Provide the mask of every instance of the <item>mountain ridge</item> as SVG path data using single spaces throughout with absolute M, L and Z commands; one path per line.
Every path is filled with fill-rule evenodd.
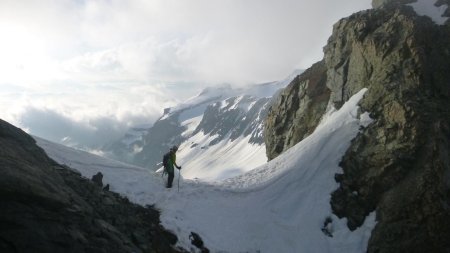
M 148 168 L 154 171 L 159 168 L 163 154 L 174 145 L 180 146 L 178 158 L 181 163 L 186 165 L 185 176 L 191 178 L 202 178 L 208 180 L 221 179 L 220 173 L 209 173 L 213 170 L 222 170 L 225 163 L 225 157 L 230 157 L 237 152 L 236 148 L 254 147 L 258 152 L 250 152 L 250 157 L 236 157 L 249 162 L 234 163 L 229 165 L 230 173 L 221 173 L 228 177 L 248 170 L 265 162 L 263 134 L 263 123 L 272 95 L 285 86 L 302 71 L 296 70 L 282 81 L 265 83 L 244 88 L 233 88 L 229 85 L 225 84 L 216 88 L 208 88 L 202 91 L 196 96 L 172 108 L 166 108 L 163 115 L 147 130 L 140 131 L 129 135 L 132 141 L 120 140 L 105 150 L 114 154 L 108 157 L 139 166 Z M 219 161 L 213 161 L 211 157 L 213 150 L 218 150 L 212 146 L 219 144 L 227 147 L 228 152 L 217 154 Z M 208 167 L 208 176 L 203 174 Z

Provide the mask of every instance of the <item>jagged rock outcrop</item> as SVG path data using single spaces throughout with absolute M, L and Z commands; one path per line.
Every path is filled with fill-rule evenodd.
M 36 145 L 34 139 L 18 129 L 0 119 L 0 252 L 159 252 L 184 252 L 173 247 L 177 240 L 176 236 L 165 230 L 159 223 L 159 213 L 151 207 L 144 207 L 131 203 L 125 198 L 113 192 L 105 191 L 99 186 L 69 168 L 57 164 L 47 156 L 43 150 Z
M 450 252 L 450 166 L 450 45 L 450 25 L 436 25 L 429 17 L 417 15 L 412 7 L 405 5 L 400 1 L 374 1 L 375 9 L 364 11 L 341 20 L 334 26 L 333 33 L 325 47 L 326 85 L 330 91 L 330 104 L 338 108 L 352 96 L 363 88 L 369 88 L 360 104 L 362 112 L 369 112 L 373 122 L 356 137 L 340 163 L 344 173 L 336 176 L 339 187 L 332 195 L 330 206 L 337 216 L 348 220 L 348 227 L 353 230 L 362 224 L 369 213 L 376 211 L 377 223 L 368 245 L 367 252 Z M 278 117 L 289 119 L 302 101 L 293 89 L 286 96 L 294 96 L 291 100 L 297 99 L 296 105 L 275 104 Z M 275 142 L 276 138 L 282 139 L 292 135 L 288 128 L 280 128 L 277 138 L 269 137 L 268 143 Z M 281 153 L 286 148 L 279 148 Z M 268 122 L 274 119 L 269 117 Z
M 264 134 L 266 146 L 266 153 L 269 160 L 274 158 L 303 139 L 314 131 L 326 109 L 329 100 L 330 92 L 326 85 L 327 80 L 325 63 L 322 61 L 315 64 L 292 81 L 277 97 L 270 108 L 264 124 Z

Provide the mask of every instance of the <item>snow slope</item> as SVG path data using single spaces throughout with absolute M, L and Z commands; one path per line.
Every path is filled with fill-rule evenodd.
M 199 179 L 203 181 L 215 181 L 229 178 L 240 175 L 254 168 L 263 164 L 267 161 L 265 146 L 256 144 L 249 144 L 249 137 L 241 138 L 232 141 L 226 139 L 215 145 L 208 147 L 208 143 L 212 141 L 212 137 L 199 133 L 189 139 L 198 144 L 196 147 L 192 148 L 185 144 L 182 144 L 178 153 L 178 164 L 182 164 L 184 168 L 181 173 L 184 178 L 191 179 Z
M 375 222 L 375 214 L 370 214 L 363 226 L 352 232 L 347 229 L 345 219 L 340 220 L 332 214 L 329 203 L 331 192 L 337 188 L 337 184 L 334 180 L 334 174 L 341 172 L 338 163 L 361 127 L 367 126 L 371 121 L 367 113 L 358 116 L 358 102 L 363 96 L 366 90 L 362 90 L 351 98 L 340 110 L 328 112 L 314 133 L 275 159 L 242 175 L 222 181 L 209 183 L 193 180 L 181 180 L 179 193 L 176 188 L 168 189 L 163 188 L 164 181 L 160 174 L 101 158 L 38 139 L 38 143 L 55 160 L 73 167 L 89 178 L 99 170 L 104 174 L 104 181 L 110 184 L 112 190 L 123 193 L 133 201 L 143 204 L 154 204 L 162 210 L 161 219 L 164 226 L 178 234 L 179 245 L 187 249 L 191 248 L 188 237 L 192 230 L 201 235 L 207 247 L 214 252 L 364 252 Z M 331 217 L 333 221 L 330 227 L 334 237 L 327 237 L 320 230 L 326 217 Z

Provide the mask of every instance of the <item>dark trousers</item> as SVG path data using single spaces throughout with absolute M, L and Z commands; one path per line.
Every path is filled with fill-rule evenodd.
M 171 188 L 172 187 L 172 183 L 174 178 L 174 173 L 168 172 L 168 177 L 167 188 Z

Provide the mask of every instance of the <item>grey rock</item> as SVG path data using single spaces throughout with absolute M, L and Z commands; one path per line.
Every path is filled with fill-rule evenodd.
M 42 149 L 38 147 L 33 139 L 25 133 L 0 119 L 0 252 L 142 252 L 152 250 L 156 252 L 185 252 L 184 250 L 175 248 L 176 236 L 164 229 L 160 224 L 158 211 L 151 207 L 144 207 L 131 203 L 125 198 L 116 193 L 104 191 L 72 169 L 59 165 L 48 157 Z M 132 232 L 141 234 L 143 238 L 138 246 L 133 242 Z
M 325 65 L 322 61 L 315 64 L 292 81 L 275 99 L 270 108 L 265 121 L 264 128 L 264 133 L 267 156 L 269 160 L 274 158 L 303 139 L 314 131 L 327 107 L 330 92 L 326 85 L 327 78 Z

